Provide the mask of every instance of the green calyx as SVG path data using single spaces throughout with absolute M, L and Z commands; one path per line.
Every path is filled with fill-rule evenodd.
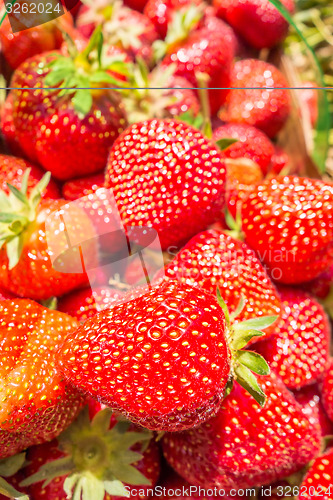
M 266 396 L 258 384 L 255 374 L 260 375 L 269 375 L 270 369 L 267 363 L 263 357 L 255 352 L 247 350 L 243 350 L 254 338 L 264 336 L 263 330 L 273 324 L 276 320 L 278 316 L 265 316 L 247 320 L 237 323 L 231 323 L 240 313 L 245 305 L 242 297 L 234 313 L 229 314 L 228 308 L 221 295 L 219 288 L 217 288 L 217 300 L 224 313 L 226 322 L 227 334 L 227 338 L 232 357 L 232 369 L 231 376 L 226 388 L 226 396 L 230 394 L 235 379 L 243 388 L 247 390 L 256 401 L 263 407 L 265 403 Z
M 230 229 L 228 230 L 224 230 L 223 232 L 228 235 L 235 239 L 242 241 L 244 241 L 245 237 L 245 236 L 242 230 L 242 226 L 241 209 L 239 205 L 237 207 L 236 213 L 236 217 L 235 219 L 227 208 L 226 208 L 224 213 L 225 217 L 225 221 L 227 225 Z
M 91 37 L 86 48 L 80 53 L 73 49 L 71 56 L 58 56 L 47 66 L 51 69 L 45 78 L 44 82 L 46 86 L 50 87 L 49 92 L 58 92 L 58 97 L 70 94 L 76 112 L 80 115 L 85 116 L 91 109 L 93 102 L 93 93 L 97 91 L 99 87 L 114 87 L 118 88 L 124 85 L 123 81 L 109 73 L 112 72 L 126 76 L 130 73 L 129 68 L 129 64 L 126 64 L 121 56 L 106 57 L 103 41 L 104 39 L 100 25 L 94 32 Z
M 40 202 L 42 194 L 50 179 L 51 175 L 48 171 L 41 180 L 31 191 L 29 196 L 27 195 L 28 179 L 31 169 L 27 169 L 23 176 L 20 190 L 14 186 L 7 184 L 10 191 L 8 195 L 0 190 L 0 248 L 2 248 L 5 244 L 9 262 L 9 269 L 14 268 L 18 262 L 23 248 L 24 235 L 31 223 L 35 221 L 37 208 Z
M 18 491 L 3 478 L 12 476 L 18 472 L 25 464 L 25 453 L 20 453 L 22 454 L 15 455 L 5 459 L 0 460 L 0 494 L 11 499 L 25 500 L 29 500 L 28 496 Z
M 130 422 L 120 420 L 109 430 L 112 413 L 110 409 L 103 410 L 96 414 L 92 421 L 89 417 L 88 408 L 86 407 L 75 422 L 64 432 L 58 437 L 59 449 L 65 453 L 65 457 L 43 465 L 36 474 L 29 477 L 22 482 L 22 486 L 27 486 L 43 480 L 44 486 L 54 479 L 61 476 L 67 476 L 64 483 L 64 492 L 73 500 L 78 500 L 94 498 L 94 500 L 103 500 L 106 493 L 112 496 L 121 496 L 128 497 L 129 494 L 123 483 L 131 485 L 150 485 L 150 481 L 132 465 L 142 459 L 143 453 L 152 437 L 152 432 L 145 430 L 141 432 L 129 431 Z M 141 443 L 141 453 L 130 450 L 136 443 Z
M 171 52 L 174 48 L 186 40 L 192 30 L 196 27 L 203 16 L 204 12 L 202 7 L 191 5 L 191 6 L 180 10 L 176 12 L 171 23 L 169 25 L 167 34 L 165 40 L 157 40 L 153 45 L 155 60 L 160 61 L 166 54 Z

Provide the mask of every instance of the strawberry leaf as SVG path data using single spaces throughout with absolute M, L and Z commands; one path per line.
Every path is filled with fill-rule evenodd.
M 270 326 L 276 321 L 278 317 L 276 316 L 262 316 L 264 317 L 255 318 L 243 321 L 243 322 L 235 324 L 233 328 L 237 331 L 243 331 L 251 329 L 258 330 L 262 331 L 261 330 L 265 329 Z
M 219 287 L 218 286 L 216 292 L 217 300 L 224 313 L 226 321 L 227 328 L 229 329 L 230 325 L 230 320 L 229 311 L 227 306 L 225 302 L 222 297 Z
M 237 382 L 254 398 L 261 407 L 265 406 L 266 397 L 264 393 L 260 387 L 255 376 L 250 369 L 243 365 L 237 365 L 234 370 Z
M 92 99 L 91 90 L 88 88 L 81 88 L 76 91 L 72 99 L 75 111 L 85 116 L 90 110 L 91 109 L 93 100 Z
M 3 477 L 9 477 L 15 474 L 21 469 L 25 462 L 25 453 L 20 453 L 5 459 L 0 460 L 0 476 Z
M 129 497 L 130 495 L 128 491 L 125 488 L 122 482 L 117 480 L 111 480 L 109 481 L 104 481 L 104 484 L 105 490 L 109 495 L 114 496 L 118 496 Z
M 256 337 L 260 337 L 264 336 L 264 332 L 259 331 L 255 330 L 247 330 L 243 331 L 240 331 L 234 334 L 233 345 L 233 349 L 237 351 L 238 350 L 242 349 L 247 346 L 252 339 Z
M 18 491 L 4 479 L 0 477 L 0 494 L 11 499 L 18 500 L 29 500 L 29 497 L 23 493 L 22 493 Z
M 218 140 L 217 139 L 216 143 L 220 150 L 223 151 L 227 149 L 233 144 L 239 141 L 237 140 L 239 139 L 229 138 L 222 138 Z
M 245 366 L 255 373 L 259 375 L 269 375 L 270 369 L 267 363 L 263 357 L 259 354 L 255 352 L 249 351 L 239 351 L 236 356 L 237 362 Z

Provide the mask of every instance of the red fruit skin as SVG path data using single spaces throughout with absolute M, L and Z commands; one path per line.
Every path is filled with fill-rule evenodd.
M 309 282 L 303 284 L 303 288 L 319 299 L 324 299 L 328 296 L 331 291 L 333 283 L 333 263 L 327 270 L 322 273 L 315 279 Z
M 217 11 L 217 15 L 226 20 L 246 41 L 249 44 L 257 49 L 267 48 L 271 48 L 284 40 L 285 36 L 287 35 L 289 24 L 269 0 L 213 0 L 213 4 Z M 290 13 L 294 13 L 295 7 L 294 0 L 282 0 L 282 4 L 287 8 Z
M 321 386 L 322 402 L 325 409 L 330 419 L 333 421 L 333 359 L 331 359 L 330 364 L 326 372 Z
M 224 206 L 226 174 L 224 163 L 219 149 L 196 129 L 180 121 L 168 120 L 151 120 L 132 125 L 117 140 L 110 152 L 107 164 L 105 186 L 112 189 L 124 226 L 145 226 L 154 227 L 158 233 L 162 248 L 166 250 L 170 247 L 182 243 L 218 219 Z
M 233 89 L 228 93 L 226 105 L 226 110 L 222 111 L 221 118 L 226 121 L 230 122 L 245 123 L 256 127 L 266 133 L 270 138 L 275 137 L 285 124 L 290 112 L 291 106 L 291 102 L 288 90 L 284 89 L 288 87 L 288 83 L 282 73 L 275 67 L 267 62 L 254 59 L 244 59 L 236 62 L 233 67 L 231 72 L 230 87 Z M 267 92 L 266 87 L 275 87 Z
M 273 174 L 277 175 L 281 173 L 283 169 L 284 169 L 290 166 L 291 162 L 288 153 L 278 146 L 275 146 L 275 151 L 272 157 L 271 163 L 271 167 L 270 172 Z
M 88 318 L 92 317 L 100 311 L 111 307 L 121 300 L 123 293 L 115 289 L 103 287 L 95 287 L 93 291 L 90 287 L 67 294 L 59 299 L 57 309 L 75 318 L 81 322 L 85 322 Z
M 13 120 L 13 101 L 11 92 L 9 92 L 6 98 L 2 108 L 2 110 L 0 105 L 0 126 L 1 134 L 4 140 L 6 146 L 9 152 L 19 157 L 25 157 L 24 153 L 21 148 L 16 133 L 16 129 Z
M 248 158 L 259 165 L 265 176 L 270 168 L 272 157 L 274 154 L 274 146 L 267 136 L 261 131 L 249 125 L 236 123 L 229 123 L 216 128 L 213 134 L 213 139 L 217 141 L 224 138 L 230 138 L 237 139 L 238 142 L 234 143 L 222 152 L 222 155 L 228 158 L 234 159 L 239 158 Z
M 185 78 L 178 76 L 173 76 L 169 84 L 172 89 L 166 94 L 174 97 L 174 102 L 167 107 L 166 110 L 169 116 L 176 118 L 180 116 L 184 113 L 189 112 L 195 117 L 199 112 L 201 107 L 197 96 L 195 92 L 191 87 L 191 83 Z
M 331 500 L 333 497 L 333 476 L 332 472 L 333 468 L 333 449 L 331 448 L 315 459 L 307 473 L 300 487 L 300 493 L 298 499 L 310 499 L 317 500 L 319 495 L 324 500 Z
M 318 382 L 327 368 L 330 349 L 330 340 L 331 334 L 329 320 L 322 306 L 312 297 L 301 290 L 296 289 L 278 288 L 282 303 L 280 319 L 274 323 L 274 335 L 268 341 L 259 341 L 256 345 L 256 349 L 266 360 L 274 372 L 281 378 L 289 389 L 298 389 Z
M 11 299 L 15 298 L 15 295 L 3 289 L 0 289 L 0 298 L 1 302 L 3 300 Z
M 0 189 L 9 195 L 9 190 L 7 184 L 8 183 L 19 189 L 21 188 L 21 184 L 22 178 L 26 170 L 29 168 L 30 170 L 28 181 L 27 195 L 31 192 L 32 188 L 35 187 L 42 178 L 45 173 L 45 171 L 39 167 L 28 162 L 21 158 L 0 154 Z M 47 199 L 58 199 L 60 195 L 59 189 L 55 181 L 51 179 L 48 185 L 42 194 L 42 198 Z
M 297 284 L 312 280 L 318 276 L 332 264 L 333 258 L 333 185 L 327 184 L 320 180 L 289 176 L 268 179 L 256 186 L 242 205 L 242 229 L 245 235 L 245 240 L 250 247 L 254 249 L 268 270 L 273 279 L 285 284 Z
M 16 266 L 12 269 L 8 269 L 8 259 L 5 246 L 0 250 L 0 286 L 20 297 L 27 297 L 36 300 L 45 300 L 51 297 L 62 295 L 87 284 L 88 278 L 85 272 L 80 273 L 62 272 L 54 268 L 51 261 L 51 252 L 45 234 L 45 221 L 51 214 L 64 206 L 65 202 L 60 200 L 42 200 L 37 209 L 37 220 L 31 229 L 27 232 L 21 256 Z M 84 254 L 86 269 L 94 268 L 96 261 L 96 248 L 92 243 Z M 77 231 L 82 225 L 82 212 L 72 212 L 73 220 L 71 220 L 72 226 L 66 230 L 71 234 L 71 229 Z M 87 240 L 91 239 L 95 233 L 88 220 L 83 227 L 86 231 Z M 77 260 L 70 265 L 77 265 Z M 59 229 L 59 225 L 53 229 Z
M 141 12 L 143 11 L 145 6 L 147 2 L 147 0 L 124 0 L 124 4 L 129 7 L 133 9 L 135 9 Z
M 313 425 L 320 425 L 322 437 L 328 436 L 333 434 L 333 423 L 328 417 L 321 400 L 320 391 L 318 386 L 313 385 L 304 388 L 298 391 L 294 391 L 294 396 L 297 401 L 302 407 L 303 412 L 307 417 Z
M 83 390 L 137 424 L 153 430 L 165 430 L 176 431 L 195 426 L 216 413 L 221 403 L 230 370 L 230 353 L 224 336 L 225 330 L 224 315 L 214 298 L 195 288 L 170 281 L 154 287 L 148 292 L 137 296 L 122 304 L 98 314 L 85 322 L 75 335 L 68 337 L 59 352 L 59 363 L 66 377 Z M 86 352 L 84 345 L 89 345 L 89 351 L 97 355 L 96 361 L 92 356 L 81 358 Z M 131 336 L 124 336 L 124 328 L 139 332 Z
M 4 478 L 6 482 L 10 484 L 12 486 L 18 491 L 26 494 L 28 493 L 27 488 L 23 487 L 20 486 L 20 484 L 25 478 L 23 471 L 22 472 L 22 469 L 12 476 Z M 3 495 L 0 492 L 0 500 L 8 500 L 8 497 Z
M 190 483 L 208 488 L 219 487 L 228 492 L 232 489 L 248 488 L 264 485 L 286 477 L 300 469 L 318 454 L 320 447 L 320 432 L 318 426 L 313 426 L 303 414 L 301 408 L 282 382 L 272 374 L 266 377 L 258 377 L 259 382 L 267 396 L 266 404 L 262 409 L 245 390 L 235 383 L 232 393 L 224 400 L 220 412 L 214 417 L 197 428 L 180 433 L 168 433 L 164 435 L 162 443 L 164 456 L 172 467 Z
M 206 85 L 209 89 L 209 96 L 211 112 L 214 115 L 224 103 L 228 92 L 227 88 L 230 86 L 230 79 L 232 64 L 236 48 L 236 42 L 234 34 L 231 28 L 224 22 L 215 18 L 208 17 L 203 27 L 190 33 L 186 41 L 171 51 L 162 61 L 162 68 L 171 64 L 176 64 L 176 69 L 175 74 L 186 78 L 195 89 L 203 85 L 197 79 L 197 73 L 204 73 L 209 76 Z
M 144 13 L 153 23 L 161 38 L 164 39 L 166 36 L 168 28 L 168 24 L 172 21 L 175 13 L 181 9 L 190 7 L 191 5 L 195 5 L 199 6 L 202 2 L 202 0 L 147 0 L 144 9 Z
M 71 96 L 61 98 L 62 106 L 59 106 L 58 91 L 51 92 L 44 90 L 32 92 L 18 89 L 12 91 L 13 99 L 13 121 L 20 144 L 25 153 L 32 161 L 36 161 L 53 174 L 56 179 L 65 180 L 95 173 L 103 169 L 106 162 L 108 151 L 115 139 L 124 129 L 126 122 L 123 108 L 116 95 L 110 91 L 97 92 L 94 96 L 91 110 L 81 119 L 74 110 Z M 55 58 L 54 52 L 38 55 L 25 61 L 13 74 L 12 86 L 17 88 L 34 87 L 43 87 L 43 82 L 50 69 L 47 65 Z
M 16 454 L 29 446 L 50 440 L 59 435 L 76 417 L 81 408 L 85 398 L 71 385 L 67 385 L 59 371 L 54 365 L 55 353 L 69 333 L 78 327 L 78 323 L 71 317 L 56 311 L 52 311 L 30 300 L 13 299 L 0 302 L 0 313 L 2 320 L 0 331 L 2 363 L 0 369 L 3 399 L 0 408 L 0 459 Z
M 222 296 L 228 306 L 230 313 L 235 310 L 242 294 L 244 302 L 244 307 L 236 321 L 241 321 L 260 316 L 273 315 L 279 315 L 281 304 L 277 291 L 267 275 L 264 269 L 252 250 L 245 244 L 217 230 L 209 230 L 199 234 L 190 240 L 187 244 L 164 269 L 165 277 L 172 280 L 176 279 L 182 283 L 197 287 L 215 296 L 218 285 Z M 269 328 L 265 330 L 265 335 L 269 337 L 274 331 L 274 324 Z

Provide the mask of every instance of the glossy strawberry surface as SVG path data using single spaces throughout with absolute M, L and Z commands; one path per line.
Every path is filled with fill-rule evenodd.
M 309 418 L 310 422 L 314 425 L 320 425 L 322 437 L 333 435 L 333 422 L 328 417 L 323 405 L 320 390 L 318 385 L 312 385 L 299 390 L 293 392 L 295 398 L 302 407 L 303 413 Z
M 95 175 L 79 178 L 65 182 L 62 187 L 62 194 L 65 199 L 72 201 L 96 192 L 100 188 L 104 186 L 104 173 L 95 174 Z
M 311 465 L 300 487 L 298 499 L 317 499 L 319 495 L 324 500 L 332 500 L 333 496 L 333 449 L 331 448 L 315 459 Z

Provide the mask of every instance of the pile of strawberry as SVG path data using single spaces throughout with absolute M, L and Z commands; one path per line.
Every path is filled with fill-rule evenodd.
M 330 317 L 333 311 L 333 184 L 301 175 L 302 169 L 277 145 L 293 106 L 284 74 L 270 62 L 287 33 L 288 24 L 269 0 L 123 0 L 85 1 L 60 19 L 13 34 L 7 17 L 0 28 L 0 55 L 4 76 L 11 89 L 1 104 L 0 202 L 0 498 L 42 500 L 115 500 L 121 498 L 200 498 L 283 497 L 333 499 L 333 366 Z M 314 92 L 304 94 L 312 120 L 316 121 Z M 284 7 L 293 14 L 294 0 L 282 0 Z

